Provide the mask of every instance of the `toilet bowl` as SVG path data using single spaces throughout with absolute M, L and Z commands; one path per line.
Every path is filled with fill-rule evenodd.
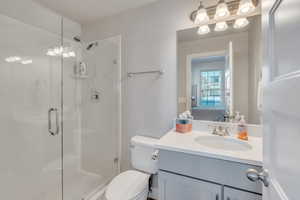
M 149 180 L 152 174 L 155 174 L 157 171 L 157 159 L 153 158 L 153 154 L 156 152 L 155 147 L 156 139 L 140 136 L 136 136 L 131 139 L 131 160 L 132 166 L 137 170 L 129 170 L 122 173 L 115 177 L 109 184 L 105 192 L 105 200 L 146 200 L 148 196 L 149 190 Z

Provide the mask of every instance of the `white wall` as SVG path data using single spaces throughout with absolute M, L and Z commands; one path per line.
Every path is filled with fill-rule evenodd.
M 234 72 L 233 76 L 234 80 L 234 110 L 242 113 L 248 119 L 248 67 L 248 32 L 240 32 L 226 35 L 206 38 L 200 39 L 195 41 L 181 42 L 178 45 L 178 97 L 186 97 L 186 60 L 187 56 L 192 54 L 212 52 L 228 50 L 229 41 L 233 41 Z M 179 104 L 178 110 L 181 111 L 185 110 L 186 104 Z
M 198 3 L 192 0 L 160 0 L 155 3 L 136 9 L 131 10 L 105 19 L 97 23 L 91 24 L 83 25 L 83 36 L 86 41 L 97 40 L 117 35 L 122 35 L 122 57 L 123 91 L 125 91 L 123 98 L 123 124 L 122 139 L 123 145 L 122 149 L 123 155 L 122 169 L 129 169 L 129 142 L 131 137 L 135 135 L 146 135 L 154 137 L 160 137 L 170 129 L 172 124 L 172 119 L 176 118 L 177 108 L 177 87 L 176 76 L 177 72 L 176 63 L 176 31 L 188 27 L 192 25 L 188 17 L 190 12 L 196 8 Z M 165 73 L 159 80 L 155 76 L 149 75 L 141 76 L 128 79 L 125 72 L 159 69 L 165 69 Z
M 7 16 L 18 20 L 24 23 L 32 25 L 48 31 L 61 36 L 61 15 L 57 14 L 50 10 L 43 7 L 34 1 L 32 0 L 1 0 L 0 13 Z M 64 36 L 70 38 L 71 38 L 75 35 L 81 35 L 81 26 L 77 23 L 64 17 Z

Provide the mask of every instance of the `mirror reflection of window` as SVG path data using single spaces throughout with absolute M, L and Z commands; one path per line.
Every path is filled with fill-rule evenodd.
M 223 89 L 223 85 L 222 79 L 224 73 L 220 70 L 212 70 L 208 71 L 201 71 L 200 78 L 201 79 L 200 86 L 201 93 L 200 94 L 201 98 L 198 106 L 201 108 L 203 107 L 208 109 L 213 108 L 223 108 L 224 103 L 223 100 L 224 98 L 221 96 L 224 94 Z
M 191 64 L 192 70 L 192 77 L 191 105 L 193 110 L 213 110 L 217 109 L 221 110 L 225 110 L 225 56 L 213 56 L 211 57 L 199 58 L 193 59 Z

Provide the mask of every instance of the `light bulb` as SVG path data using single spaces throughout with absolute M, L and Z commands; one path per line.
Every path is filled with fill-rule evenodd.
M 57 54 L 56 55 L 60 53 L 60 49 L 58 48 L 54 48 L 53 52 L 55 53 L 53 54 Z
M 216 10 L 215 17 L 214 15 L 215 20 L 218 20 L 226 18 L 231 15 L 230 14 L 230 13 L 228 9 L 227 5 L 224 1 L 220 1 L 220 2 L 217 7 Z
M 66 58 L 70 57 L 69 54 L 70 53 L 64 53 L 62 54 L 64 58 Z
M 249 24 L 249 20 L 248 22 L 247 18 L 239 18 L 241 19 L 237 19 L 235 22 L 233 27 L 236 29 L 240 29 L 245 27 Z
M 74 51 L 71 51 L 68 53 L 69 57 L 75 57 L 76 55 Z
M 12 62 L 16 62 L 21 60 L 21 58 L 17 56 L 11 56 L 13 57 L 9 57 L 5 59 L 5 61 L 11 63 Z
M 205 8 L 202 8 L 198 10 L 197 13 L 196 17 L 195 18 L 194 23 L 198 25 L 201 24 L 207 23 L 209 21 L 209 17 Z
M 20 61 L 22 59 L 20 57 L 16 56 L 14 58 L 15 61 Z
M 214 30 L 218 32 L 224 31 L 227 30 L 228 26 L 226 22 L 218 22 L 217 24 L 216 22 L 215 29 Z
M 9 57 L 5 58 L 5 61 L 9 63 L 12 62 L 14 62 L 12 58 L 13 57 Z
M 208 25 L 202 25 L 204 26 L 200 26 L 198 29 L 198 32 L 196 32 L 200 35 L 203 35 L 209 33 L 210 31 L 210 29 Z
M 57 47 L 53 49 L 53 52 L 57 55 L 58 55 L 62 54 L 63 50 L 63 47 Z
M 254 11 L 255 9 L 255 7 L 252 1 L 253 0 L 241 0 L 239 6 L 237 14 L 240 15 L 244 15 Z
M 33 61 L 31 60 L 22 60 L 21 63 L 25 65 L 33 63 Z
M 51 56 L 55 56 L 55 54 L 54 50 L 50 49 L 49 48 L 46 54 L 46 55 Z

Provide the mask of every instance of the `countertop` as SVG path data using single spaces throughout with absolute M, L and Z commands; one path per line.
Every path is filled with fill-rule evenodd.
M 196 155 L 213 158 L 225 160 L 258 166 L 262 166 L 262 137 L 257 137 L 249 136 L 249 141 L 243 141 L 238 139 L 234 136 L 215 136 L 207 131 L 193 131 L 189 133 L 184 134 L 178 133 L 173 130 L 164 135 L 157 143 L 155 147 L 161 150 L 165 150 L 178 152 Z M 227 150 L 214 148 L 205 146 L 198 143 L 194 140 L 200 136 L 223 137 L 228 137 L 238 141 L 236 142 L 243 142 L 248 144 L 252 147 L 247 150 Z

